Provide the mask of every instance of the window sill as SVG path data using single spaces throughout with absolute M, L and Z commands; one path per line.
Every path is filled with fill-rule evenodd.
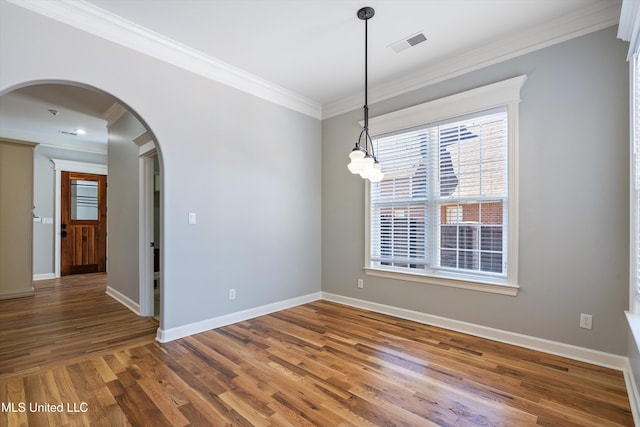
M 386 270 L 378 268 L 364 267 L 364 271 L 366 275 L 370 276 L 421 283 L 433 285 L 450 287 L 492 293 L 511 296 L 516 296 L 519 290 L 519 286 L 505 283 L 471 281 L 446 277 L 430 276 L 419 274 L 414 274 L 390 270 Z

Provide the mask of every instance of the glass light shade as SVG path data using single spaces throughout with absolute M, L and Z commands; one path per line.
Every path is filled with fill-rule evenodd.
M 373 171 L 374 162 L 373 158 L 368 155 L 366 155 L 362 161 L 363 167 L 360 173 L 361 177 L 364 178 L 368 178 L 368 177 Z
M 350 162 L 347 167 L 352 174 L 360 174 L 365 169 L 365 165 L 364 160 L 365 154 L 362 150 L 355 148 L 357 149 L 352 150 L 350 154 L 349 153 Z
M 380 182 L 384 177 L 381 166 L 379 163 L 375 162 L 372 168 L 372 172 L 369 173 L 367 177 L 371 182 Z

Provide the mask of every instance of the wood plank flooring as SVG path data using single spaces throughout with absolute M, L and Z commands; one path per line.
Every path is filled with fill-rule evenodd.
M 633 426 L 622 372 L 323 301 L 318 301 L 163 344 L 152 341 L 153 333 L 142 343 L 124 340 L 119 348 L 71 357 L 70 362 L 41 365 L 36 372 L 16 365 L 11 374 L 0 377 L 0 426 L 31 426 L 85 425 L 127 426 Z M 22 344 L 2 336 L 2 351 Z M 62 412 L 47 410 L 44 404 L 62 404 Z M 126 336 L 130 316 L 119 328 Z M 30 410 L 29 405 L 42 404 L 42 411 Z M 5 303 L 0 301 L 0 313 L 6 317 Z
M 0 301 L 0 378 L 20 373 L 33 372 L 58 363 L 68 363 L 72 358 L 101 353 L 127 346 L 153 342 L 158 325 L 157 321 L 137 316 L 121 304 L 105 294 L 107 277 L 104 273 L 65 276 L 61 279 L 38 281 L 34 284 L 35 296 Z

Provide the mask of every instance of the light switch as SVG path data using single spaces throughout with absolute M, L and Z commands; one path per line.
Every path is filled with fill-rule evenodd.
M 188 221 L 189 225 L 193 225 L 196 224 L 196 213 L 190 212 L 188 215 Z

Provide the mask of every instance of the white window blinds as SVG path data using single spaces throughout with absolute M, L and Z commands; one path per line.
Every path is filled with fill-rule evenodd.
M 506 275 L 506 263 L 507 149 L 507 108 L 497 108 L 382 136 L 375 138 L 379 162 L 384 166 L 385 180 L 370 185 L 371 264 L 375 266 L 404 270 L 429 270 L 438 269 L 480 274 Z
M 427 205 L 430 197 L 430 176 L 428 172 L 432 162 L 430 145 L 434 137 L 430 128 L 425 127 L 378 138 L 374 142 L 377 147 L 378 159 L 384 165 L 385 177 L 382 181 L 371 185 L 371 216 L 370 221 L 372 233 L 371 240 L 371 260 L 380 265 L 402 267 L 425 268 L 429 254 L 428 241 L 429 234 Z

